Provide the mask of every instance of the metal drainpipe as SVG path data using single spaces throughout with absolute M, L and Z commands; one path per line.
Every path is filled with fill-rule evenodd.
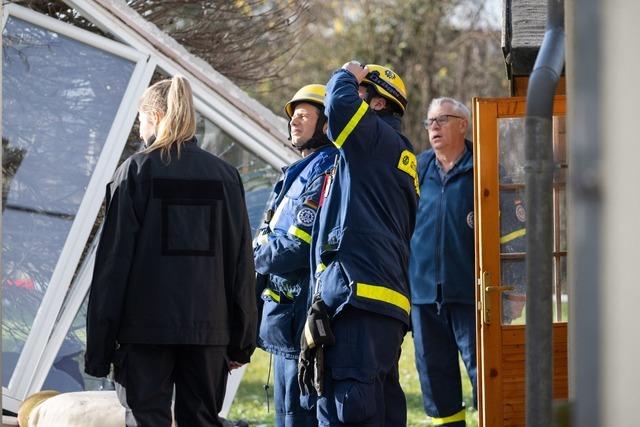
M 553 177 L 554 171 L 552 137 L 552 122 L 553 98 L 564 64 L 565 44 L 564 21 L 564 0 L 547 0 L 547 28 L 529 81 L 525 125 L 525 182 L 526 186 L 525 199 L 528 209 L 526 242 L 527 246 L 526 265 L 527 298 L 526 321 L 526 426 L 531 427 L 550 427 L 552 417 L 552 310 L 553 262 Z

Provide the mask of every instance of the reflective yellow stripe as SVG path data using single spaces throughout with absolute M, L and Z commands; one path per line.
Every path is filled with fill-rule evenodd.
M 363 101 L 359 108 L 349 121 L 337 138 L 334 143 L 337 148 L 341 148 L 347 138 L 351 133 L 355 127 L 359 122 L 366 112 L 368 108 L 368 104 Z
M 500 240 L 500 244 L 508 243 L 509 242 L 525 235 L 526 235 L 526 230 L 527 229 L 524 228 L 517 230 L 510 233 L 501 237 Z
M 263 292 L 262 293 L 263 296 L 267 296 L 271 298 L 274 301 L 278 303 L 280 303 L 280 296 L 273 290 L 269 288 L 265 288 Z
M 269 223 L 269 226 L 271 230 L 275 230 L 276 227 L 275 227 L 289 199 L 287 196 L 283 197 L 283 198 L 278 206 L 275 211 L 274 214 Z
M 465 409 L 461 410 L 455 414 L 447 417 L 442 418 L 438 418 L 432 417 L 432 423 L 434 426 L 441 425 L 448 423 L 458 422 L 463 421 L 465 421 L 466 416 L 466 412 Z
M 297 237 L 308 244 L 311 244 L 312 238 L 310 234 L 299 228 L 293 225 L 291 225 L 288 230 L 288 233 L 292 235 Z
M 323 264 L 325 263 L 321 263 L 317 266 L 316 273 L 316 274 L 320 274 L 321 273 L 326 269 L 326 265 Z
M 397 306 L 409 314 L 410 310 L 410 303 L 408 298 L 402 294 L 396 291 L 383 286 L 379 286 L 362 283 L 357 283 L 357 288 L 356 295 L 360 297 L 367 298 L 384 302 Z

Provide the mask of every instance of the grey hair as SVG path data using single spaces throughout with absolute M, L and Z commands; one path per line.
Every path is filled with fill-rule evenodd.
M 428 107 L 427 113 L 433 109 L 447 103 L 452 104 L 454 111 L 461 115 L 468 121 L 470 121 L 470 112 L 466 105 L 461 102 L 449 97 L 440 97 L 432 99 Z

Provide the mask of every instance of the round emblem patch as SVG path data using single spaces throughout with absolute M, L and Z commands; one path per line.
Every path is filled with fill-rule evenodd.
M 467 225 L 471 228 L 473 228 L 474 224 L 474 212 L 472 211 L 470 211 L 467 216 L 466 219 Z
M 526 220 L 526 211 L 523 205 L 521 204 L 517 204 L 515 208 L 515 212 L 517 219 L 521 222 L 525 222 Z
M 395 74 L 390 70 L 386 69 L 388 70 L 385 70 L 385 74 L 389 79 L 393 79 L 395 78 Z
M 298 212 L 296 216 L 297 222 L 305 226 L 312 226 L 315 219 L 316 213 L 313 209 L 306 207 L 302 207 Z

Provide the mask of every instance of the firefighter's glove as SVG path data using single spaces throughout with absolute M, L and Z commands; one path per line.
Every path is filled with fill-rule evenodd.
M 313 364 L 315 360 L 316 352 L 317 348 L 311 349 L 307 348 L 306 350 L 301 351 L 298 363 L 298 383 L 301 395 L 307 396 L 312 395 L 312 391 L 314 388 L 314 377 Z
M 327 308 L 319 295 L 315 295 L 311 306 L 309 309 L 308 314 L 301 339 L 301 352 L 299 357 L 298 374 L 298 381 L 301 393 L 308 396 L 314 388 L 320 396 L 322 391 L 322 387 L 324 367 L 324 353 L 322 347 L 328 345 L 334 345 L 335 339 L 330 327 L 330 321 Z

